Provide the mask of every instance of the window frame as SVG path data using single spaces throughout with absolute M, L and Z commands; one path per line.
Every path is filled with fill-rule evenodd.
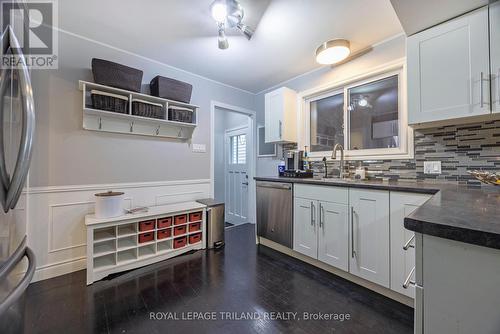
M 299 147 L 307 146 L 310 149 L 310 103 L 317 100 L 344 93 L 344 144 L 343 142 L 345 160 L 376 160 L 399 159 L 411 159 L 414 157 L 413 136 L 413 129 L 408 126 L 406 78 L 406 66 L 404 60 L 400 60 L 392 64 L 383 66 L 374 70 L 352 78 L 338 82 L 331 83 L 302 92 L 298 95 L 301 106 L 299 116 L 299 124 L 303 124 L 302 129 L 299 125 L 299 130 L 301 134 L 299 137 Z M 398 132 L 400 144 L 398 148 L 388 148 L 353 150 L 349 150 L 350 130 L 349 125 L 349 114 L 347 107 L 349 100 L 349 89 L 390 77 L 396 75 L 398 76 L 398 122 L 399 128 Z M 317 152 L 309 152 L 309 157 L 314 160 L 319 160 L 326 156 L 327 158 L 331 156 L 332 151 L 319 151 Z

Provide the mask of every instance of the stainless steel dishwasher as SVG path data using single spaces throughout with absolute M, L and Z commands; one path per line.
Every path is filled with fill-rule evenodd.
M 256 188 L 257 216 L 257 235 L 270 240 L 290 248 L 292 248 L 293 242 L 293 189 L 291 183 L 276 182 L 256 181 Z

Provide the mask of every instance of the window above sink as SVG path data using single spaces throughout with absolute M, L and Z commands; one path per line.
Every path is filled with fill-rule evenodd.
M 299 95 L 302 102 L 302 107 L 300 115 L 302 123 L 299 147 L 308 146 L 311 158 L 330 157 L 334 146 L 340 143 L 345 149 L 346 159 L 354 160 L 375 159 L 407 159 L 413 157 L 413 131 L 407 124 L 405 61 L 401 61 L 346 81 L 331 84 L 303 92 Z

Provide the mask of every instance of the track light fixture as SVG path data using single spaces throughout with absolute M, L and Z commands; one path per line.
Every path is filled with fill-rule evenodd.
M 249 40 L 251 39 L 254 33 L 253 29 L 242 23 L 244 15 L 244 11 L 238 0 L 216 0 L 211 4 L 210 8 L 213 19 L 217 22 L 218 28 L 218 43 L 219 49 L 227 49 L 229 45 L 225 32 L 225 28 L 236 29 Z

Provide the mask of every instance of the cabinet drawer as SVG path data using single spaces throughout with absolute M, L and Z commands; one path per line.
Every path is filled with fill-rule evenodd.
M 172 224 L 172 217 L 167 217 L 165 218 L 159 218 L 157 221 L 157 227 L 158 229 L 163 228 L 170 227 Z
M 189 216 L 189 220 L 190 222 L 194 222 L 202 220 L 202 212 L 200 211 L 201 212 L 190 213 Z
M 337 203 L 342 204 L 348 204 L 348 188 L 339 187 L 331 186 L 307 185 L 301 184 L 294 184 L 294 196 L 302 198 L 318 200 Z
M 155 226 L 155 220 L 149 220 L 147 221 L 139 222 L 139 231 L 147 231 L 154 230 Z
M 174 227 L 174 236 L 176 236 L 186 234 L 187 230 L 187 226 L 183 225 L 184 226 L 180 226 Z
M 175 216 L 174 221 L 174 225 L 178 225 L 187 223 L 187 214 L 183 214 L 185 215 L 181 215 Z

